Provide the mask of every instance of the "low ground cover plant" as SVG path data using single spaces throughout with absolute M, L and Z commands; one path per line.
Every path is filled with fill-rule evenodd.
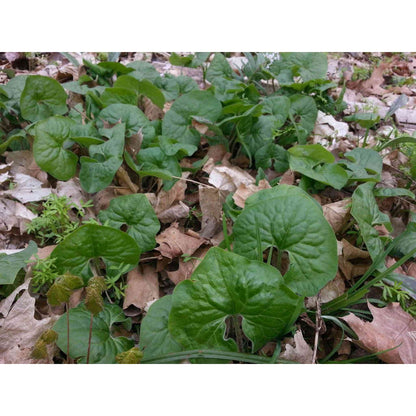
M 386 187 L 382 182 L 384 149 L 402 148 L 412 161 L 416 139 L 405 133 L 369 146 L 369 132 L 382 120 L 371 113 L 356 113 L 344 119 L 366 130 L 359 146 L 335 154 L 321 144 L 309 142 L 320 112 L 343 119 L 345 84 L 335 96 L 336 83 L 327 79 L 327 55 L 323 53 L 281 53 L 278 60 L 265 54 L 245 54 L 246 64 L 236 70 L 223 53 L 199 53 L 183 56 L 172 53 L 169 62 L 182 68 L 202 69 L 203 88 L 190 76 L 161 75 L 150 62 L 138 61 L 121 64 L 117 55 L 96 64 L 85 59 L 81 64 L 68 54 L 80 70 L 78 79 L 61 83 L 42 75 L 17 75 L 0 87 L 0 152 L 5 156 L 23 149 L 30 150 L 38 167 L 48 174 L 52 184 L 77 179 L 88 201 L 79 205 L 54 193 L 33 208 L 38 214 L 25 229 L 32 240 L 24 251 L 0 257 L 0 295 L 5 298 L 23 283 L 25 265 L 31 263 L 31 293 L 61 315 L 39 338 L 31 354 L 36 359 L 48 358 L 50 346 L 58 346 L 61 363 L 178 363 L 185 359 L 193 363 L 275 363 L 292 361 L 280 357 L 283 338 L 295 334 L 301 321 L 311 323 L 316 338 L 312 362 L 317 362 L 319 327 L 324 323 L 340 333 L 340 341 L 318 362 L 331 362 L 346 336 L 358 337 L 342 319 L 351 311 L 368 320 L 371 312 L 360 307 L 368 301 L 383 306 L 395 300 L 411 315 L 415 315 L 416 284 L 400 267 L 416 255 L 415 220 L 411 218 L 401 232 L 394 235 L 391 218 L 380 209 L 380 202 L 396 198 L 414 202 L 413 168 L 404 162 L 402 173 L 411 180 L 402 187 Z M 160 256 L 152 255 L 169 223 L 149 198 L 151 193 L 167 195 L 181 182 L 187 181 L 195 193 L 216 187 L 207 184 L 206 165 L 209 158 L 202 149 L 222 146 L 233 160 L 242 160 L 254 187 L 269 178 L 267 189 L 258 189 L 237 206 L 232 196 L 238 186 L 219 202 L 222 237 L 208 249 L 202 258 L 182 250 L 182 263 L 200 262 L 186 278 L 174 285 L 170 283 L 159 298 L 133 318 L 127 315 L 124 304 L 130 273 Z M 339 269 L 340 242 L 347 235 L 370 260 L 365 270 L 352 279 L 344 292 L 325 302 L 319 300 L 322 289 L 335 280 Z M 327 191 L 348 195 L 349 222 L 337 231 L 328 220 L 316 196 Z M 82 219 L 95 197 L 119 182 L 123 176 L 125 194 L 114 196 L 95 218 Z M 39 247 L 56 244 L 46 258 L 35 258 Z M 197 212 L 187 218 L 203 225 L 204 215 Z M 282 179 L 287 171 L 299 179 L 287 185 Z M 386 267 L 387 255 L 395 257 L 398 262 Z M 76 291 L 81 297 L 77 304 L 70 306 Z M 369 296 L 374 287 L 379 289 L 378 299 Z M 147 117 L 151 108 L 162 116 Z M 266 355 L 265 348 L 272 345 L 274 350 Z M 307 299 L 317 299 L 313 308 Z

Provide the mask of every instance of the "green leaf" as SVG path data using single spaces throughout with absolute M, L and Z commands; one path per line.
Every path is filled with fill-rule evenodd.
M 190 66 L 191 62 L 192 62 L 194 57 L 192 54 L 185 56 L 181 56 L 177 54 L 174 52 L 172 52 L 170 58 L 169 56 L 169 61 L 172 65 L 179 66 L 184 66 L 182 67 Z
M 291 169 L 317 181 L 333 187 L 337 189 L 340 189 L 345 186 L 348 180 L 348 173 L 339 165 L 334 163 L 335 159 L 332 154 L 319 144 L 312 144 L 310 145 L 299 145 L 291 147 L 288 151 L 289 155 L 289 164 Z
M 289 112 L 291 106 L 291 102 L 289 98 L 285 96 L 275 96 L 266 98 L 263 102 L 262 115 L 259 120 L 261 121 L 270 123 L 271 127 L 272 134 L 274 137 L 273 133 L 282 127 L 288 118 Z
M 260 191 L 248 198 L 244 209 L 235 222 L 233 230 L 234 240 L 234 251 L 239 254 L 251 259 L 263 257 L 263 252 L 270 247 L 275 247 L 282 251 L 287 251 L 289 255 L 290 267 L 288 271 L 284 276 L 284 280 L 288 287 L 297 293 L 307 296 L 313 296 L 330 281 L 335 277 L 338 263 L 336 238 L 332 229 L 324 217 L 320 206 L 307 193 L 296 187 L 285 185 L 279 185 L 273 188 Z
M 212 348 L 228 351 L 237 351 L 237 346 L 234 340 L 225 338 L 226 325 L 225 321 L 228 316 L 242 316 L 242 327 L 244 334 L 252 341 L 252 352 L 256 351 L 273 338 L 281 337 L 288 332 L 299 315 L 304 300 L 286 287 L 280 274 L 275 268 L 266 264 L 251 260 L 213 246 L 193 273 L 190 280 L 186 280 L 178 284 L 173 292 L 172 305 L 168 326 L 171 334 L 185 349 L 195 349 Z
M 203 117 L 213 123 L 217 120 L 221 113 L 222 108 L 220 103 L 209 91 L 193 91 L 179 97 L 172 105 L 170 109 L 166 114 L 162 123 L 162 135 L 176 139 L 180 142 L 198 146 L 200 141 L 200 133 L 191 126 L 193 116 Z
M 160 76 L 159 72 L 149 63 L 144 61 L 136 61 L 128 64 L 127 67 L 129 68 L 133 68 L 134 72 L 129 73 L 129 75 L 141 81 L 146 79 L 154 83 Z
M 345 121 L 358 123 L 361 127 L 366 128 L 370 128 L 372 127 L 380 121 L 380 117 L 378 114 L 374 113 L 357 113 L 352 115 L 345 117 L 344 118 Z
M 63 115 L 68 111 L 66 103 L 67 95 L 64 89 L 59 83 L 59 82 L 51 78 L 38 75 L 34 75 L 28 77 L 20 98 L 20 105 L 22 116 L 25 119 L 34 122 L 56 115 Z
M 126 132 L 127 138 L 137 133 L 141 128 L 145 142 L 151 141 L 155 135 L 155 131 L 149 120 L 137 106 L 126 104 L 112 104 L 101 111 L 98 117 L 97 123 L 97 127 L 101 129 L 104 125 L 104 121 L 110 124 L 115 124 L 120 121 L 126 125 Z
M 271 167 L 273 162 L 273 167 L 276 172 L 284 172 L 289 168 L 289 164 L 288 151 L 282 147 L 272 142 L 270 142 L 265 145 L 261 147 L 256 151 L 255 155 L 256 167 L 259 168 L 266 169 Z
M 152 148 L 143 149 L 138 153 L 137 158 L 138 162 L 140 165 L 136 172 L 142 176 L 154 176 L 164 180 L 164 189 L 169 190 L 178 179 L 172 179 L 172 176 L 181 177 L 182 170 L 175 156 L 168 156 L 158 147 L 150 147 Z
M 98 216 L 101 222 L 118 229 L 127 224 L 127 232 L 136 242 L 143 253 L 153 249 L 156 245 L 155 237 L 161 227 L 153 208 L 144 194 L 132 194 L 130 195 L 120 196 L 111 200 L 109 208 L 100 212 Z
M 75 124 L 74 120 L 60 116 L 55 116 L 38 122 L 35 127 L 35 138 L 33 146 L 33 152 L 35 160 L 41 169 L 47 172 L 59 180 L 65 181 L 70 179 L 75 175 L 78 158 L 74 153 L 66 149 L 66 143 L 71 139 L 72 129 Z
M 270 67 L 270 71 L 276 74 L 280 84 L 290 84 L 293 82 L 294 78 L 300 76 L 303 82 L 317 79 L 326 78 L 327 66 L 327 58 L 326 53 L 302 52 L 288 52 L 280 54 L 280 59 L 273 62 Z
M 374 226 L 377 225 L 383 225 L 390 231 L 392 231 L 392 227 L 390 221 L 389 216 L 379 211 L 378 206 L 373 194 L 374 183 L 368 182 L 357 187 L 352 196 L 351 214 L 357 222 L 360 230 L 360 232 L 372 259 L 375 260 L 380 253 L 384 250 L 384 246 L 383 242 Z
M 90 224 L 82 226 L 69 235 L 55 248 L 51 254 L 51 258 L 56 258 L 55 264 L 56 268 L 59 273 L 64 273 L 68 272 L 83 277 L 85 283 L 93 274 L 90 268 L 90 260 L 96 260 L 101 258 L 116 265 L 128 265 L 130 270 L 136 266 L 140 257 L 140 250 L 134 239 L 127 234 L 114 228 Z
M 132 90 L 137 94 L 141 94 L 147 97 L 156 105 L 162 109 L 165 103 L 165 98 L 161 90 L 149 81 L 145 79 L 146 80 L 139 81 L 135 78 L 128 75 L 123 75 L 117 79 L 113 86 L 118 88 L 122 88 Z
M 306 144 L 306 140 L 314 128 L 318 112 L 314 99 L 312 97 L 300 95 L 292 95 L 290 98 L 291 102 L 291 106 L 289 112 L 289 116 L 292 123 L 295 129 L 296 133 L 296 138 L 291 138 L 291 141 L 297 141 L 301 144 Z
M 102 94 L 100 98 L 104 106 L 106 107 L 112 104 L 129 104 L 137 107 L 138 101 L 138 94 L 130 89 L 115 87 L 106 88 Z
M 211 84 L 217 78 L 232 78 L 236 76 L 233 71 L 230 65 L 224 55 L 220 53 L 215 53 L 214 57 L 211 62 L 207 70 L 206 74 L 206 78 Z
M 384 118 L 384 120 L 386 120 L 391 116 L 399 109 L 405 106 L 407 103 L 409 99 L 409 97 L 405 94 L 401 94 L 392 104 L 389 109 Z
M 7 99 L 4 102 L 6 107 L 9 112 L 12 110 L 17 113 L 20 112 L 20 98 L 25 87 L 26 82 L 29 76 L 27 75 L 20 75 L 13 78 L 6 84 L 1 87 L 7 95 Z
M 90 359 L 90 364 L 109 364 L 116 363 L 116 355 L 130 349 L 134 346 L 134 341 L 124 337 L 114 337 L 112 334 L 112 326 L 116 323 L 129 323 L 131 319 L 125 317 L 121 308 L 116 305 L 105 304 L 104 310 L 94 317 L 93 321 L 91 342 Z M 89 332 L 91 313 L 86 309 L 84 303 L 69 310 L 69 326 L 70 330 L 69 351 L 71 358 L 79 360 L 80 363 L 86 363 L 88 347 Z M 57 345 L 65 354 L 67 351 L 67 312 L 58 319 L 52 329 L 58 333 Z
M 134 347 L 129 350 L 118 354 L 117 353 L 116 359 L 117 363 L 122 364 L 139 364 L 141 361 L 143 357 L 143 352 L 138 349 L 137 347 Z
M 414 199 L 416 198 L 414 193 L 407 189 L 401 188 L 375 188 L 373 194 L 374 192 L 374 196 L 379 197 L 387 197 L 406 196 Z
M 140 329 L 140 335 L 139 348 L 144 351 L 144 359 L 168 353 L 179 352 L 183 350 L 180 344 L 177 343 L 170 333 L 168 327 L 168 321 L 172 303 L 172 295 L 166 295 L 159 299 L 151 305 L 148 312 L 142 321 Z
M 89 148 L 90 157 L 83 156 L 80 158 L 81 168 L 79 177 L 82 188 L 89 193 L 97 192 L 110 185 L 116 173 L 123 161 L 125 124 L 117 124 L 112 130 L 115 136 L 104 143 L 97 145 L 91 145 Z
M 361 148 L 356 148 L 344 154 L 344 156 L 348 161 L 341 160 L 338 164 L 345 166 L 349 175 L 349 180 L 356 181 L 370 181 L 379 182 L 381 179 L 381 174 L 383 163 L 381 156 L 375 151 L 371 149 Z
M 391 251 L 391 255 L 398 258 L 402 257 L 408 253 L 416 248 L 416 222 L 410 222 L 407 226 L 405 230 L 400 236 L 400 240 L 395 244 L 393 250 Z M 412 257 L 416 257 L 416 254 L 415 256 Z
M 118 62 L 115 62 L 107 61 L 105 62 L 101 62 L 98 64 L 98 68 L 99 67 L 110 70 L 113 74 L 122 75 L 124 75 L 134 71 L 134 69 L 133 68 L 129 68 L 122 64 Z
M 179 152 L 179 158 L 186 156 L 191 156 L 197 151 L 198 147 L 188 144 L 184 143 L 180 143 L 178 140 L 170 138 L 163 136 L 159 136 L 159 141 L 160 147 L 164 153 L 168 156 L 176 156 Z
M 0 285 L 4 285 L 13 284 L 20 269 L 24 268 L 27 264 L 27 262 L 37 251 L 37 245 L 32 241 L 30 241 L 27 247 L 23 250 L 13 254 L 8 255 L 0 254 Z

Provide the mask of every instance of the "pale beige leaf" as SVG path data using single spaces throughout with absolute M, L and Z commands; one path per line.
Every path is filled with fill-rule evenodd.
M 183 254 L 192 255 L 205 241 L 204 239 L 191 236 L 186 234 L 179 230 L 178 222 L 176 222 L 156 237 L 156 242 L 160 245 L 155 250 L 159 251 L 163 256 L 172 259 L 180 256 Z
M 313 359 L 313 351 L 303 338 L 302 332 L 299 330 L 295 332 L 294 338 L 286 339 L 286 343 L 283 343 L 282 348 L 283 346 L 284 350 L 280 355 L 279 358 L 304 364 L 311 364 Z
M 386 363 L 397 364 L 401 363 L 406 364 L 416 364 L 416 319 L 402 309 L 399 303 L 392 303 L 383 308 L 378 308 L 370 304 L 368 306 L 374 318 L 372 322 L 366 322 L 351 313 L 343 318 L 355 332 L 359 339 L 357 342 L 361 347 L 371 353 L 378 352 L 393 348 L 392 350 L 379 355 L 378 357 Z
M 247 185 L 243 183 L 239 185 L 236 191 L 233 195 L 233 198 L 236 205 L 242 208 L 246 207 L 245 206 L 245 202 L 248 197 L 261 190 L 272 188 L 266 179 L 260 180 L 258 185 L 253 184 Z
M 178 203 L 165 210 L 157 215 L 157 216 L 161 223 L 168 224 L 183 218 L 187 218 L 189 214 L 189 207 L 181 201 Z
M 328 204 L 322 206 L 324 216 L 331 226 L 335 233 L 340 232 L 344 227 L 348 221 L 350 217 L 350 203 L 351 203 L 350 199 L 345 199 L 340 201 Z
M 157 215 L 162 213 L 176 203 L 185 199 L 185 192 L 187 188 L 187 184 L 186 180 L 189 176 L 191 172 L 183 172 L 182 175 L 183 180 L 178 180 L 170 190 L 168 191 L 161 190 L 158 194 L 154 203 L 155 211 Z
M 320 303 L 326 303 L 340 296 L 344 293 L 346 289 L 344 280 L 338 271 L 335 278 L 322 288 L 320 292 Z M 306 308 L 316 308 L 317 296 L 313 296 L 306 299 Z
M 34 159 L 33 152 L 26 150 L 19 151 L 7 152 L 6 160 L 8 164 L 9 163 L 13 162 L 10 172 L 14 175 L 17 173 L 22 173 L 33 177 L 41 181 L 44 185 L 48 185 L 48 174 L 39 168 Z
M 123 304 L 123 309 L 125 310 L 132 307 L 139 309 L 139 311 L 132 311 L 136 315 L 141 312 L 145 307 L 148 302 L 159 299 L 159 289 L 158 274 L 153 266 L 149 265 L 140 265 L 128 273 L 127 280 L 127 285 L 125 293 L 125 298 Z
M 90 199 L 88 195 L 82 190 L 79 179 L 75 177 L 67 181 L 57 181 L 56 188 L 56 194 L 61 197 L 65 196 L 73 203 L 81 207 L 82 202 L 86 202 Z
M 29 210 L 23 205 L 19 202 L 10 200 L 4 198 L 0 200 L 0 231 L 9 231 L 14 227 L 18 228 L 22 234 L 25 230 L 27 224 L 37 216 Z
M 234 166 L 230 167 L 226 166 L 215 166 L 211 172 L 208 180 L 210 184 L 214 185 L 218 189 L 226 191 L 233 192 L 242 184 L 248 185 L 252 184 L 256 181 L 252 176 L 242 169 L 238 167 Z
M 51 188 L 42 188 L 42 182 L 38 180 L 31 176 L 25 174 L 19 173 L 15 173 L 11 179 L 14 185 L 12 189 L 0 191 L 0 195 L 4 196 L 5 195 L 13 198 L 19 201 L 24 204 L 28 202 L 35 202 L 45 200 L 52 192 Z

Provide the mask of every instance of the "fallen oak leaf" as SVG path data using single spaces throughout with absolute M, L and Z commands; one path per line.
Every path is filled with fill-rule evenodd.
M 240 184 L 233 196 L 234 201 L 237 206 L 244 208 L 246 199 L 250 196 L 259 191 L 263 189 L 267 189 L 271 188 L 271 187 L 268 181 L 264 179 L 260 180 L 258 185 L 252 184 L 247 185 L 244 183 Z
M 372 322 L 366 322 L 351 313 L 341 319 L 348 323 L 349 325 L 357 335 L 359 339 L 356 343 L 361 347 L 370 353 L 374 353 L 390 349 L 393 349 L 377 356 L 384 362 L 394 364 L 416 364 L 416 319 L 402 309 L 399 303 L 392 303 L 384 308 L 379 308 L 375 307 L 369 303 L 368 306 L 374 318 Z
M 313 351 L 303 338 L 302 332 L 299 329 L 295 334 L 293 338 L 286 338 L 283 345 L 284 351 L 280 354 L 279 358 L 304 364 L 311 364 L 313 359 Z

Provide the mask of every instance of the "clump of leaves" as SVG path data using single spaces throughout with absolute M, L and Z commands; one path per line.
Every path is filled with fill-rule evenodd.
M 382 298 L 386 303 L 398 302 L 404 311 L 415 317 L 416 317 L 416 300 L 412 299 L 408 293 L 402 288 L 402 282 L 394 282 L 392 286 L 387 284 L 383 282 L 376 283 L 374 286 L 382 289 Z
M 31 354 L 32 358 L 37 359 L 43 359 L 47 358 L 47 345 L 53 344 L 57 340 L 58 336 L 56 332 L 51 329 L 49 329 L 42 334 L 37 341 Z
M 36 261 L 32 268 L 32 279 L 31 283 L 32 289 L 35 293 L 39 292 L 43 292 L 49 289 L 53 284 L 59 275 L 55 265 L 56 259 L 48 257 L 44 259 L 40 259 L 37 255 L 35 255 Z
M 42 213 L 29 224 L 27 230 L 28 234 L 33 234 L 39 239 L 42 246 L 48 243 L 58 243 L 77 228 L 79 225 L 79 221 L 73 221 L 70 216 L 70 211 L 74 208 L 77 212 L 77 216 L 81 217 L 85 215 L 85 208 L 92 206 L 90 201 L 83 203 L 79 206 L 72 202 L 65 196 L 58 196 L 55 194 L 51 194 L 43 204 L 43 208 Z

